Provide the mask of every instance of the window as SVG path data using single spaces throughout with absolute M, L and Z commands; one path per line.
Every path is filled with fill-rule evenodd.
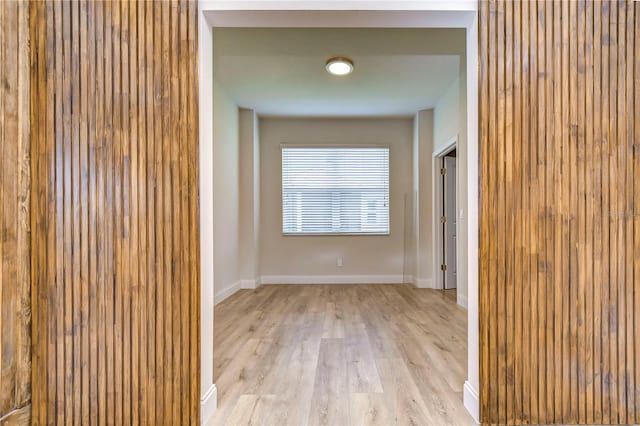
M 282 146 L 282 180 L 283 234 L 373 234 L 384 235 L 389 234 L 389 147 L 316 147 Z

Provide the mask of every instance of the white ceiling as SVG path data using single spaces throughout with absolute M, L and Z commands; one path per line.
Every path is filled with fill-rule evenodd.
M 433 107 L 449 85 L 458 77 L 460 68 L 460 55 L 464 55 L 464 30 L 446 29 L 354 29 L 246 28 L 214 28 L 214 77 L 232 99 L 241 107 L 254 109 L 262 115 L 308 116 L 409 116 L 422 109 Z M 325 61 L 332 56 L 347 56 L 354 61 L 355 71 L 349 76 L 332 76 L 325 71 Z

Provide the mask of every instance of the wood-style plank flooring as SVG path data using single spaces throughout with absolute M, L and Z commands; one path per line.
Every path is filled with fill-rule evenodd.
M 214 338 L 214 377 L 218 392 L 218 410 L 210 423 L 216 425 L 460 425 L 475 424 L 462 406 L 462 389 L 466 374 L 466 311 L 455 304 L 455 292 L 419 289 L 406 285 L 268 285 L 255 290 L 241 290 L 215 307 Z

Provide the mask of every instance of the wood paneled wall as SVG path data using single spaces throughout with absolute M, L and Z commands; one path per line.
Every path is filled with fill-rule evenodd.
M 0 424 L 16 424 L 27 422 L 31 395 L 30 381 L 31 367 L 31 344 L 29 246 L 29 109 L 28 2 L 0 2 Z
M 640 3 L 629 1 L 481 1 L 479 22 L 480 54 L 481 229 L 480 255 L 481 419 L 487 423 L 640 423 Z
M 30 2 L 31 67 L 31 195 L 33 330 L 33 424 L 199 424 L 199 246 L 198 227 L 197 3 L 185 0 L 147 2 L 127 1 Z

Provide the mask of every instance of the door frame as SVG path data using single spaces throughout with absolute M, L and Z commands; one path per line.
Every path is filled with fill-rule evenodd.
M 478 107 L 478 0 L 308 0 L 304 1 L 246 0 L 198 0 L 199 159 L 199 182 L 201 286 L 201 418 L 203 423 L 212 416 L 217 406 L 217 390 L 213 380 L 213 311 L 214 307 L 213 242 L 213 143 L 213 26 L 258 27 L 436 28 L 464 28 L 466 32 L 466 163 L 458 165 L 467 169 L 466 213 L 467 244 L 463 249 L 466 253 L 466 277 L 458 276 L 458 280 L 466 279 L 468 296 L 468 330 L 467 335 L 468 357 L 468 376 L 463 388 L 463 404 L 477 423 L 479 419 L 479 332 L 478 299 L 479 273 L 478 269 L 479 237 L 478 209 L 479 204 Z
M 445 156 L 457 148 L 458 142 L 458 135 L 456 134 L 440 149 L 432 154 L 432 168 L 433 174 L 432 183 L 433 187 L 432 192 L 432 210 L 435 214 L 433 216 L 433 226 L 435 231 L 433 234 L 433 269 L 435 272 L 435 279 L 434 283 L 436 289 L 444 289 L 444 275 L 440 269 L 440 265 L 444 263 L 444 253 L 439 248 L 443 247 L 444 237 L 444 232 L 440 219 L 443 215 L 444 211 L 442 179 L 440 171 L 442 167 L 442 161 Z M 458 183 L 457 168 L 456 168 L 456 187 Z M 460 257 L 456 255 L 456 263 Z M 456 245 L 456 254 L 459 249 Z M 458 222 L 456 222 L 456 230 L 458 226 Z M 459 270 L 457 264 L 455 269 Z

